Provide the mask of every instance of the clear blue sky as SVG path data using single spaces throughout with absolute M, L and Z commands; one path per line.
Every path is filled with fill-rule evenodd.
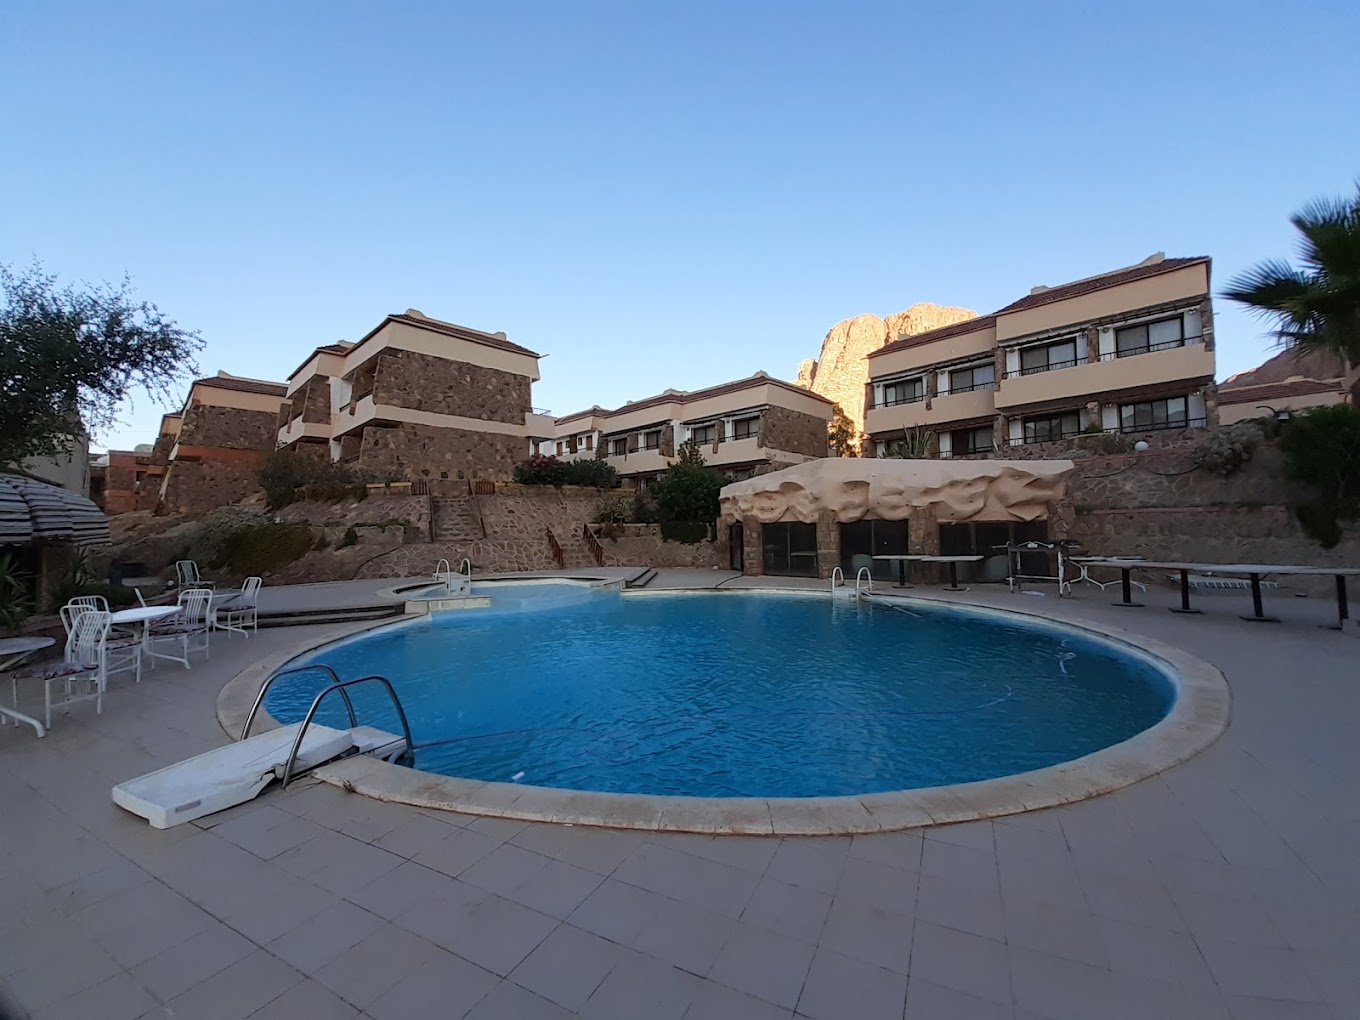
M 207 340 L 200 368 L 282 379 L 314 345 L 363 335 L 387 313 L 409 308 L 508 336 L 546 355 L 533 401 L 558 413 L 727 380 L 760 369 L 789 378 L 838 319 L 930 301 L 989 311 L 1041 283 L 1055 283 L 1132 263 L 1153 252 L 1213 255 L 1216 289 L 1254 260 L 1293 253 L 1288 214 L 1310 197 L 1347 192 L 1360 169 L 1360 7 L 1353 3 L 935 3 L 675 2 L 407 3 L 9 0 L 0 6 L 0 262 L 39 258 L 66 279 L 133 278 L 140 293 Z M 1270 347 L 1257 321 L 1218 301 L 1220 378 L 1259 362 Z M 122 447 L 152 439 L 160 409 L 141 399 L 106 442 Z

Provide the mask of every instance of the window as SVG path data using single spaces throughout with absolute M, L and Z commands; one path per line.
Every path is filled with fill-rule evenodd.
M 1041 346 L 1023 348 L 1020 352 L 1020 375 L 1027 375 L 1072 367 L 1077 364 L 1077 351 L 1075 339 Z
M 627 452 L 627 442 L 626 438 L 617 438 L 610 440 L 609 453 L 612 456 L 624 456 Z
M 586 434 L 584 437 L 584 446 L 587 451 L 592 451 L 594 448 L 594 438 L 593 434 Z
M 1120 406 L 1120 417 L 1121 431 L 1128 432 L 1180 428 L 1188 427 L 1187 401 L 1185 397 L 1163 399 Z
M 689 431 L 690 440 L 699 445 L 710 444 L 714 442 L 717 436 L 717 426 L 713 425 L 708 425 L 699 427 L 691 427 Z
M 1122 328 L 1115 331 L 1116 357 L 1122 357 L 1143 354 L 1150 352 L 1184 346 L 1185 342 L 1183 317 L 1178 316 L 1171 318 Z
M 733 424 L 733 439 L 753 438 L 760 434 L 761 418 L 757 416 L 735 420 Z
M 794 575 L 815 577 L 817 573 L 817 541 L 815 524 L 796 522 L 762 524 L 762 554 L 764 573 L 768 575 Z
M 1062 414 L 1023 420 L 1023 440 L 1025 444 L 1051 441 L 1074 437 L 1080 432 L 1079 413 L 1074 411 Z
M 889 406 L 922 401 L 925 393 L 923 376 L 911 379 L 899 380 L 884 384 L 883 391 L 883 406 Z
M 951 431 L 951 456 L 960 456 L 992 452 L 994 448 L 993 437 L 993 430 L 991 426 L 982 426 L 973 428 Z
M 909 553 L 907 521 L 890 521 L 867 518 L 840 525 L 841 555 L 840 565 L 847 579 L 856 574 L 861 567 L 869 567 L 873 577 L 884 580 L 896 579 L 898 566 L 894 561 L 874 560 L 874 555 L 904 555 Z
M 957 369 L 950 372 L 948 393 L 959 393 L 993 389 L 995 385 L 995 368 L 993 362 L 984 365 L 980 365 Z
M 641 448 L 645 450 L 658 450 L 660 444 L 661 430 L 651 430 L 642 433 L 641 438 Z

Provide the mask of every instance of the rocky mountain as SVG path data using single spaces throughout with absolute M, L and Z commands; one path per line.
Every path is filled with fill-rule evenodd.
M 819 358 L 801 361 L 796 382 L 837 402 L 858 430 L 862 431 L 864 419 L 864 388 L 868 378 L 867 355 L 900 336 L 917 334 L 976 317 L 976 313 L 967 309 L 920 303 L 882 318 L 872 314 L 862 314 L 838 323 L 831 328 L 823 340 Z

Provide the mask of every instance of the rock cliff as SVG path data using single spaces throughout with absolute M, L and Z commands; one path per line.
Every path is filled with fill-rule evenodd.
M 840 322 L 831 328 L 823 341 L 819 358 L 800 362 L 796 382 L 837 402 L 858 431 L 863 429 L 864 411 L 864 387 L 868 377 L 867 355 L 900 336 L 916 334 L 976 317 L 976 313 L 967 309 L 919 303 L 884 318 L 871 314 L 863 314 Z

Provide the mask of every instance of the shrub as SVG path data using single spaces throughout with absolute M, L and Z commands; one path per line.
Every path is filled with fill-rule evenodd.
M 1333 405 L 1315 409 L 1290 420 L 1281 431 L 1280 446 L 1285 456 L 1286 468 L 1291 477 L 1310 486 L 1318 495 L 1294 508 L 1303 529 L 1327 549 L 1335 546 L 1341 539 L 1341 522 L 1360 518 L 1360 411 L 1349 405 Z
M 674 520 L 676 521 L 663 521 L 660 526 L 661 537 L 665 540 L 689 544 L 710 540 L 710 524 L 706 522 Z
M 655 506 L 655 512 L 662 521 L 697 521 L 707 524 L 715 520 L 719 513 L 719 491 L 728 482 L 721 473 L 705 466 L 704 458 L 696 445 L 687 442 L 680 450 L 679 460 L 670 466 L 650 488 L 649 495 Z
M 19 631 L 27 619 L 31 606 L 29 601 L 26 574 L 17 565 L 11 556 L 7 554 L 0 557 L 0 629 Z
M 218 565 L 238 576 L 264 575 L 298 559 L 313 547 L 313 539 L 310 527 L 302 524 L 277 524 L 270 522 L 238 528 L 226 535 L 222 543 Z
M 562 484 L 594 487 L 604 489 L 613 489 L 619 485 L 618 471 L 605 461 L 591 458 L 565 462 L 561 464 Z
M 903 438 L 888 443 L 882 456 L 891 459 L 925 459 L 930 457 L 933 446 L 933 433 L 922 425 L 903 429 Z
M 202 567 L 221 565 L 223 544 L 231 533 L 242 528 L 272 523 L 271 517 L 259 511 L 238 506 L 226 506 L 211 511 L 193 526 L 187 534 L 181 554 L 175 558 L 192 559 Z
M 1211 473 L 1224 477 L 1230 476 L 1238 471 L 1249 461 L 1256 446 L 1264 437 L 1262 429 L 1254 423 L 1240 423 L 1230 426 L 1212 430 L 1194 451 L 1194 460 L 1197 466 Z
M 341 539 L 337 544 L 336 549 L 347 548 L 356 545 L 359 540 L 357 529 L 352 524 L 345 531 Z
M 512 477 L 515 482 L 527 485 L 548 485 L 560 487 L 563 483 L 563 463 L 554 456 L 535 454 L 515 466 Z
M 348 467 L 327 461 L 301 456 L 290 450 L 279 450 L 265 457 L 257 468 L 257 477 L 265 493 L 269 509 L 278 509 L 303 498 L 334 502 L 348 498 L 363 498 L 368 492 Z
M 617 525 L 631 522 L 634 516 L 636 500 L 632 493 L 614 490 L 602 493 L 596 504 L 593 523 L 608 525 Z

